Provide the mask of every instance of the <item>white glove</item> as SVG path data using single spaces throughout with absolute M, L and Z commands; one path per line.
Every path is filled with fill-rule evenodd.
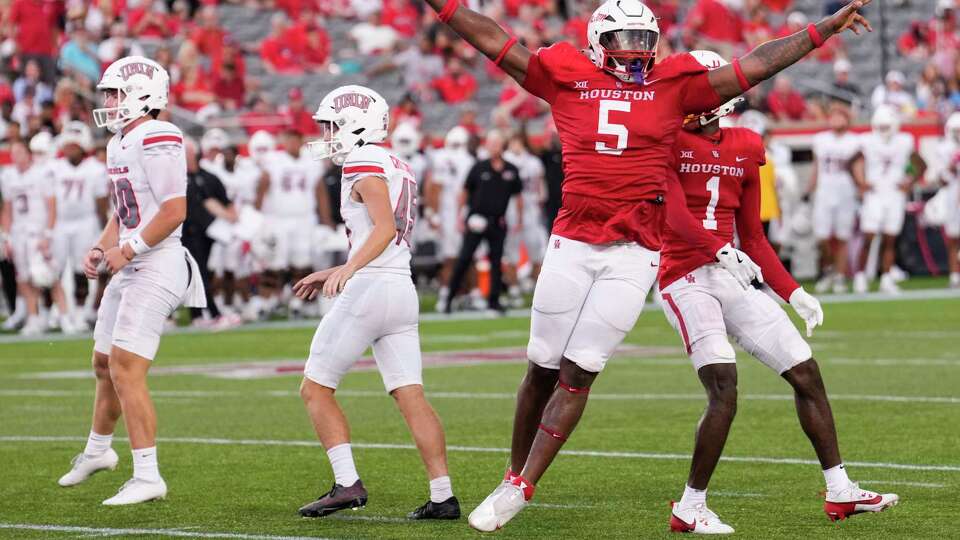
M 797 314 L 805 321 L 807 337 L 811 337 L 814 329 L 818 326 L 823 324 L 824 317 L 822 308 L 818 300 L 813 296 L 808 293 L 801 287 L 796 289 L 790 296 L 789 302 Z
M 738 282 L 746 289 L 750 286 L 751 282 L 755 279 L 762 283 L 763 279 L 762 273 L 760 267 L 753 262 L 748 255 L 726 243 L 716 254 L 716 258 L 721 266 L 733 275 Z

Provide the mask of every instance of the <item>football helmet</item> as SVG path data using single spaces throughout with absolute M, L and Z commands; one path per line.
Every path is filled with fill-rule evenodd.
M 112 107 L 97 108 L 93 111 L 95 123 L 98 127 L 105 128 L 115 133 L 127 125 L 154 110 L 162 110 L 167 106 L 169 87 L 169 75 L 161 65 L 154 61 L 141 56 L 128 56 L 115 61 L 105 70 L 96 89 L 103 91 L 117 91 L 116 101 Z
M 335 165 L 342 165 L 348 153 L 357 147 L 370 143 L 380 143 L 386 141 L 389 116 L 389 106 L 381 95 L 371 89 L 356 85 L 348 85 L 333 90 L 324 97 L 313 118 L 320 126 L 320 136 L 317 140 L 309 142 L 308 146 L 315 160 L 330 158 Z
M 35 244 L 30 253 L 28 260 L 28 264 L 30 281 L 35 287 L 43 289 L 52 287 L 57 278 L 56 273 L 49 261 Z
M 660 32 L 657 19 L 653 11 L 638 0 L 608 0 L 593 12 L 587 27 L 587 36 L 593 62 L 600 68 L 627 82 L 642 82 L 644 77 L 654 67 Z
M 49 132 L 41 131 L 32 137 L 29 142 L 29 149 L 35 160 L 41 162 L 53 156 L 54 150 L 54 138 Z
M 960 110 L 951 114 L 946 121 L 944 128 L 947 139 L 957 144 L 960 144 Z
M 56 145 L 59 150 L 68 144 L 76 144 L 82 148 L 86 153 L 93 149 L 93 139 L 91 131 L 87 124 L 81 121 L 69 121 L 63 128 L 56 140 Z
M 409 159 L 419 151 L 422 140 L 422 136 L 414 125 L 409 122 L 404 122 L 395 127 L 390 139 L 391 147 L 404 159 Z
M 468 131 L 463 126 L 455 126 L 446 134 L 444 142 L 445 148 L 454 151 L 467 151 L 470 136 Z
M 207 155 L 214 150 L 225 150 L 230 144 L 230 139 L 227 133 L 222 128 L 213 128 L 204 132 L 200 142 L 200 150 L 203 155 Z
M 258 166 L 263 166 L 263 160 L 265 156 L 276 149 L 276 140 L 271 134 L 263 130 L 259 130 L 252 134 L 248 143 L 248 150 L 251 158 Z
M 900 123 L 899 116 L 896 109 L 889 105 L 880 105 L 875 111 L 871 119 L 871 126 L 872 130 L 885 140 L 888 140 L 900 130 Z
M 741 96 L 732 99 L 710 112 L 699 115 L 699 122 L 701 126 L 705 126 L 723 117 L 733 113 L 737 105 L 746 99 Z M 711 70 L 719 68 L 729 64 L 725 59 L 715 52 L 707 50 L 696 50 L 689 53 L 702 65 Z
M 764 136 L 768 129 L 768 119 L 762 112 L 755 110 L 747 110 L 738 118 L 738 125 L 751 130 L 755 132 L 759 135 Z

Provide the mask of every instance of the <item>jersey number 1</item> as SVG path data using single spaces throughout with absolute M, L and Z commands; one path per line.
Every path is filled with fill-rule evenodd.
M 710 193 L 710 200 L 705 212 L 705 219 L 702 221 L 704 229 L 709 230 L 718 230 L 718 223 L 715 217 L 716 208 L 719 200 L 720 182 L 720 176 L 713 176 L 707 181 L 706 186 L 707 191 Z

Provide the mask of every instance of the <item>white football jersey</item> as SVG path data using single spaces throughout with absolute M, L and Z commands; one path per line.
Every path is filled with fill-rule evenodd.
M 97 217 L 97 209 L 96 200 L 108 196 L 108 179 L 105 165 L 93 157 L 88 157 L 75 166 L 65 158 L 55 160 L 50 166 L 54 177 L 58 222 L 93 218 Z
M 895 191 L 904 180 L 915 147 L 914 138 L 911 134 L 900 132 L 889 138 L 885 138 L 873 132 L 861 135 L 861 147 L 864 158 L 866 182 L 876 191 Z
M 143 230 L 156 215 L 163 202 L 186 195 L 187 178 L 185 153 L 180 129 L 168 122 L 150 119 L 124 134 L 116 133 L 107 144 L 107 172 L 112 186 L 114 207 L 119 224 L 119 232 L 121 244 Z M 154 248 L 168 244 L 179 244 L 181 230 L 180 226 Z
M 344 220 L 350 244 L 350 257 L 367 239 L 375 226 L 364 203 L 355 201 L 352 195 L 355 182 L 369 176 L 381 178 L 387 182 L 396 229 L 396 237 L 379 256 L 358 272 L 384 272 L 410 274 L 412 235 L 416 217 L 417 203 L 417 180 L 410 165 L 396 157 L 379 145 L 367 144 L 351 151 L 344 162 L 341 185 L 341 214 Z
M 293 157 L 288 152 L 280 150 L 272 152 L 263 158 L 263 165 L 269 177 L 269 187 L 263 205 L 263 212 L 274 217 L 287 218 L 313 218 L 316 213 L 316 188 L 321 176 L 321 170 L 319 164 L 311 158 L 306 150 L 301 151 L 299 157 Z
M 238 206 L 252 206 L 255 202 L 257 187 L 263 171 L 249 158 L 238 157 L 231 172 L 226 169 L 221 161 L 212 166 L 208 170 L 219 178 L 224 185 L 229 200 Z
M 539 158 L 528 152 L 516 153 L 506 151 L 503 155 L 505 160 L 513 164 L 518 169 L 523 186 L 521 194 L 524 206 L 524 210 L 539 208 L 543 187 L 542 183 L 545 172 L 543 165 Z
M 41 231 L 46 229 L 48 221 L 47 204 L 47 199 L 54 197 L 54 184 L 51 173 L 51 169 L 45 164 L 38 164 L 34 163 L 25 171 L 21 172 L 14 166 L 5 167 L 0 175 L 0 185 L 3 201 L 11 203 L 12 207 L 12 220 L 11 233 Z
M 960 155 L 960 146 L 952 141 L 946 138 L 938 142 L 935 154 L 935 163 L 929 164 L 934 170 L 935 179 L 948 184 L 957 183 L 960 178 L 951 171 L 952 165 Z
M 814 136 L 813 143 L 813 151 L 817 161 L 817 192 L 834 197 L 846 197 L 853 198 L 856 194 L 855 184 L 849 170 L 850 162 L 860 150 L 860 143 L 859 136 L 849 131 L 839 136 L 832 131 L 824 131 Z
M 448 149 L 440 149 L 431 154 L 432 168 L 431 181 L 439 185 L 441 189 L 439 197 L 439 212 L 444 219 L 456 219 L 459 203 L 459 198 L 469 172 L 475 162 L 475 158 L 466 151 L 452 151 Z

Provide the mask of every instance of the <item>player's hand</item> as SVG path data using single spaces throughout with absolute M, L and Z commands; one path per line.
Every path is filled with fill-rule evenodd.
M 823 311 L 819 302 L 816 298 L 809 294 L 801 287 L 796 289 L 791 295 L 789 299 L 790 304 L 798 315 L 805 321 L 807 337 L 811 337 L 815 328 L 823 324 L 824 316 Z
M 861 28 L 869 32 L 873 31 L 872 27 L 867 19 L 860 14 L 859 10 L 870 3 L 873 0 L 854 0 L 833 14 L 828 20 L 835 34 L 839 34 L 848 29 L 858 35 L 861 35 Z
M 323 286 L 323 295 L 326 297 L 331 298 L 339 294 L 343 289 L 350 278 L 354 275 L 355 271 L 347 265 L 343 265 L 329 276 Z
M 314 300 L 322 291 L 323 285 L 327 280 L 339 267 L 333 267 L 328 269 L 312 273 L 299 281 L 293 286 L 293 293 L 298 297 L 304 300 Z
M 748 255 L 740 250 L 732 247 L 728 242 L 716 254 L 716 258 L 721 266 L 733 275 L 740 284 L 745 289 L 749 287 L 754 279 L 762 283 L 763 279 L 762 273 L 760 267 L 754 263 Z
M 46 259 L 50 259 L 50 242 L 49 238 L 45 237 L 41 237 L 37 244 L 37 247 L 40 252 Z
M 108 249 L 104 255 L 106 263 L 106 267 L 110 274 L 115 274 L 127 265 L 130 261 L 124 253 L 121 247 L 118 246 Z
M 89 279 L 97 279 L 99 275 L 99 268 L 104 259 L 104 252 L 99 248 L 91 248 L 84 257 L 83 264 L 84 275 Z

